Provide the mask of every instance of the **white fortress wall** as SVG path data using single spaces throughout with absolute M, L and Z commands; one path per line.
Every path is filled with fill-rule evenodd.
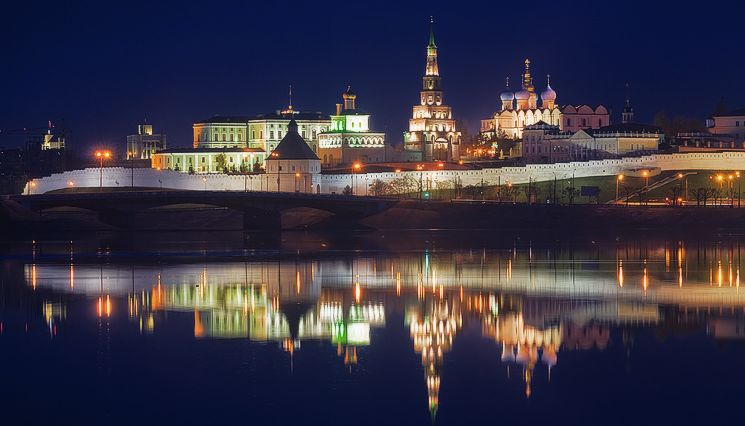
M 607 176 L 615 175 L 631 169 L 654 167 L 664 170 L 745 170 L 745 152 L 720 152 L 716 153 L 691 153 L 659 154 L 634 158 L 550 164 L 534 164 L 521 167 L 510 167 L 476 170 L 408 171 L 397 173 L 363 173 L 339 175 L 321 175 L 313 178 L 313 185 L 320 184 L 321 192 L 341 194 L 345 187 L 354 185 L 356 195 L 366 195 L 368 186 L 376 179 L 389 182 L 408 174 L 417 181 L 422 180 L 427 188 L 435 188 L 438 182 L 452 182 L 457 178 L 461 185 L 477 185 L 482 182 L 487 185 L 504 184 L 508 182 L 519 184 L 534 181 L 546 181 L 576 177 Z M 134 186 L 186 190 L 231 190 L 276 191 L 276 177 L 271 174 L 258 175 L 190 174 L 154 169 L 132 169 L 115 167 L 103 169 L 103 187 L 127 187 L 132 185 L 132 173 L 134 173 Z M 31 181 L 25 188 L 24 193 L 42 193 L 72 187 L 99 187 L 99 168 L 89 168 L 56 174 Z

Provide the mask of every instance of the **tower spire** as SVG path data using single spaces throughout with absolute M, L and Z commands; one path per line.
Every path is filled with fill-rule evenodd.
M 629 83 L 626 83 L 626 103 L 623 109 L 622 114 L 622 123 L 626 124 L 634 122 L 634 113 L 633 108 L 630 101 L 630 88 Z
M 434 24 L 434 17 L 430 15 L 430 25 L 429 38 L 429 42 L 428 47 L 436 47 L 435 41 L 433 28 Z
M 530 72 L 530 60 L 526 58 L 524 62 L 525 66 L 525 70 L 523 76 L 523 88 L 529 90 L 527 91 L 533 92 L 534 90 L 532 82 L 532 78 Z
M 430 19 L 430 28 L 429 43 L 427 47 L 427 60 L 425 76 L 439 76 L 439 72 L 437 60 L 437 48 L 435 44 L 434 37 L 433 26 L 434 22 L 434 18 L 432 16 Z
M 292 86 L 290 83 L 289 88 L 289 101 L 288 108 L 291 112 L 293 108 L 292 103 Z

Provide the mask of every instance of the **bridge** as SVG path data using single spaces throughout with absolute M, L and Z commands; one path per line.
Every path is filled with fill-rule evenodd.
M 282 213 L 299 208 L 310 209 L 330 213 L 334 224 L 340 227 L 359 227 L 360 220 L 388 209 L 400 201 L 393 198 L 279 192 L 239 191 L 218 191 L 152 190 L 146 191 L 63 192 L 28 195 L 19 195 L 8 197 L 31 211 L 41 213 L 46 210 L 64 207 L 82 209 L 97 213 L 102 222 L 123 229 L 131 228 L 134 214 L 154 209 L 170 207 L 208 207 L 227 208 L 243 213 L 243 230 L 267 230 L 280 229 Z

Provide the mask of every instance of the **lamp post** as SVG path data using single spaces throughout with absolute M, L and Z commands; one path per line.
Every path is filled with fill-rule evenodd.
M 416 167 L 417 170 L 420 171 L 419 193 L 419 198 L 420 202 L 422 200 L 423 184 L 423 165 L 419 164 Z
M 356 179 L 356 175 L 359 170 L 361 170 L 362 166 L 360 163 L 357 162 L 353 164 L 352 171 L 352 191 L 352 195 L 355 195 Z
M 206 177 L 202 177 L 202 180 L 204 185 L 204 189 L 206 192 L 207 188 L 207 179 Z
M 300 192 L 298 186 L 298 180 L 300 176 L 300 173 L 296 172 L 295 175 L 295 192 Z
M 109 159 L 111 155 L 111 152 L 107 150 L 103 151 L 96 151 L 95 155 L 99 160 L 100 164 L 99 183 L 99 192 L 102 192 L 102 175 L 103 163 L 104 159 Z
M 684 192 L 683 183 L 683 179 L 685 175 L 682 173 L 680 173 L 676 176 L 680 179 L 679 186 L 679 192 Z M 687 178 L 685 181 L 685 192 L 682 197 L 678 197 L 680 198 L 687 201 Z
M 619 174 L 617 177 L 616 182 L 616 203 L 618 203 L 619 195 L 619 190 L 621 181 L 624 179 L 624 175 L 623 174 Z
M 133 168 L 134 170 L 133 164 L 135 152 L 133 151 L 128 151 L 127 155 L 131 173 L 131 187 L 134 187 L 134 173 Z
M 649 187 L 648 189 L 649 183 L 649 172 L 645 170 L 645 171 L 642 172 L 642 174 L 645 179 L 645 186 L 643 191 L 641 192 L 645 192 L 647 193 L 644 199 L 644 205 L 648 205 L 648 199 Z M 641 193 L 640 191 L 640 195 L 641 197 Z

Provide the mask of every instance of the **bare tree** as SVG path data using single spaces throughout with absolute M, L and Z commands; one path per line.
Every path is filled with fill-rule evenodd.
M 388 194 L 392 190 L 389 184 L 379 179 L 375 179 L 369 186 L 369 194 L 376 196 L 380 196 Z

